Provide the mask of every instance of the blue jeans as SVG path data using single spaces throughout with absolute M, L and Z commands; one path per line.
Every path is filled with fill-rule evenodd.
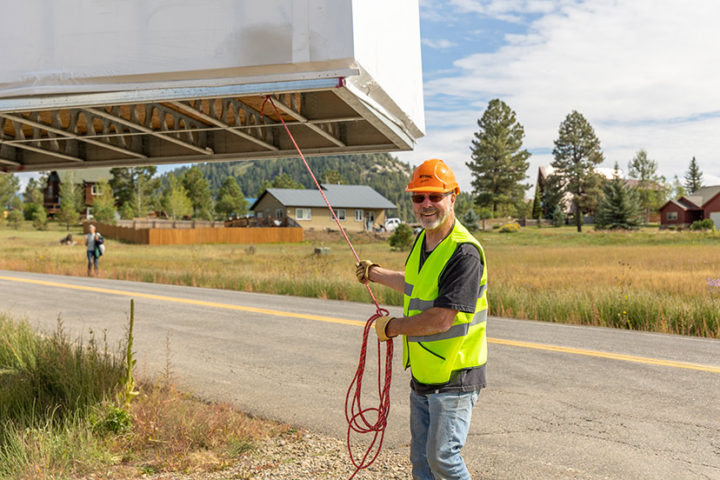
M 473 407 L 477 400 L 480 391 L 466 392 L 452 392 L 421 395 L 411 391 L 410 401 L 411 405 L 410 423 L 411 429 L 411 457 L 413 480 L 470 480 L 471 478 L 460 452 L 465 443 L 469 429 Z
M 97 273 L 98 269 L 98 258 L 99 257 L 95 256 L 94 250 L 87 250 L 88 266 L 87 265 L 88 270 L 88 274 L 90 271 L 94 265 L 94 269 Z

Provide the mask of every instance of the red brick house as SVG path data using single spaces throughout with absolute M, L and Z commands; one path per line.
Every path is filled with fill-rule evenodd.
M 661 226 L 666 228 L 672 226 L 680 228 L 686 228 L 695 221 L 706 219 L 712 219 L 716 228 L 720 229 L 720 185 L 704 187 L 690 195 L 683 196 L 676 200 L 670 200 L 660 208 L 661 218 Z

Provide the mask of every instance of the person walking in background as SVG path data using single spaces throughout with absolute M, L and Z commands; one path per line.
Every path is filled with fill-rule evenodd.
M 89 227 L 89 233 L 85 235 L 85 240 L 87 259 L 87 275 L 92 277 L 93 269 L 96 277 L 99 273 L 98 262 L 99 258 L 101 255 L 100 246 L 104 241 L 101 235 L 97 233 L 95 225 L 91 224 Z
M 356 265 L 356 276 L 361 283 L 376 282 L 404 293 L 404 317 L 380 317 L 375 322 L 375 329 L 380 342 L 403 334 L 403 365 L 412 372 L 410 399 L 411 455 L 413 478 L 421 480 L 455 479 L 466 480 L 471 478 L 461 454 L 469 429 L 472 411 L 481 389 L 486 386 L 485 370 L 487 355 L 486 324 L 488 307 L 486 294 L 487 274 L 485 254 L 479 242 L 454 216 L 454 204 L 460 189 L 453 172 L 442 160 L 432 159 L 425 162 L 416 169 L 406 191 L 411 192 L 414 212 L 424 229 L 418 235 L 407 259 L 404 272 L 386 269 L 368 260 L 363 260 Z

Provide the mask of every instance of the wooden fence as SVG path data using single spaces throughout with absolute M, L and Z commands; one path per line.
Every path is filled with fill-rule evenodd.
M 164 225 L 159 228 L 137 228 L 93 222 L 96 226 L 97 231 L 107 238 L 131 243 L 153 245 L 178 245 L 212 243 L 245 243 L 249 244 L 262 243 L 293 243 L 303 241 L 303 229 L 299 227 L 234 228 L 226 228 L 220 225 L 213 227 L 196 227 L 174 228 Z M 89 224 L 85 223 L 84 229 L 86 233 Z

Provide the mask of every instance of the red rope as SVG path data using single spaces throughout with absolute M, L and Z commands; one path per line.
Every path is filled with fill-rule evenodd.
M 392 372 L 393 343 L 391 339 L 385 342 L 386 350 L 385 354 L 384 375 L 382 368 L 381 342 L 377 339 L 378 371 L 378 389 L 379 403 L 378 407 L 363 409 L 361 405 L 361 395 L 363 378 L 366 361 L 368 339 L 374 323 L 378 317 L 390 315 L 386 309 L 381 308 L 369 285 L 366 283 L 366 288 L 376 307 L 376 313 L 369 318 L 364 327 L 363 335 L 358 366 L 352 381 L 347 391 L 345 405 L 345 414 L 348 425 L 347 436 L 347 447 L 350 458 L 356 469 L 348 480 L 352 479 L 359 471 L 368 467 L 375 461 L 381 449 L 390 408 L 390 388 Z M 265 104 L 269 101 L 290 138 L 305 166 L 327 206 L 340 231 L 358 263 L 360 259 L 352 244 L 297 143 L 269 94 L 262 103 L 261 116 L 264 115 Z M 351 442 L 351 432 L 374 435 L 362 458 L 356 458 L 353 453 Z M 375 421 L 369 420 L 370 415 Z

